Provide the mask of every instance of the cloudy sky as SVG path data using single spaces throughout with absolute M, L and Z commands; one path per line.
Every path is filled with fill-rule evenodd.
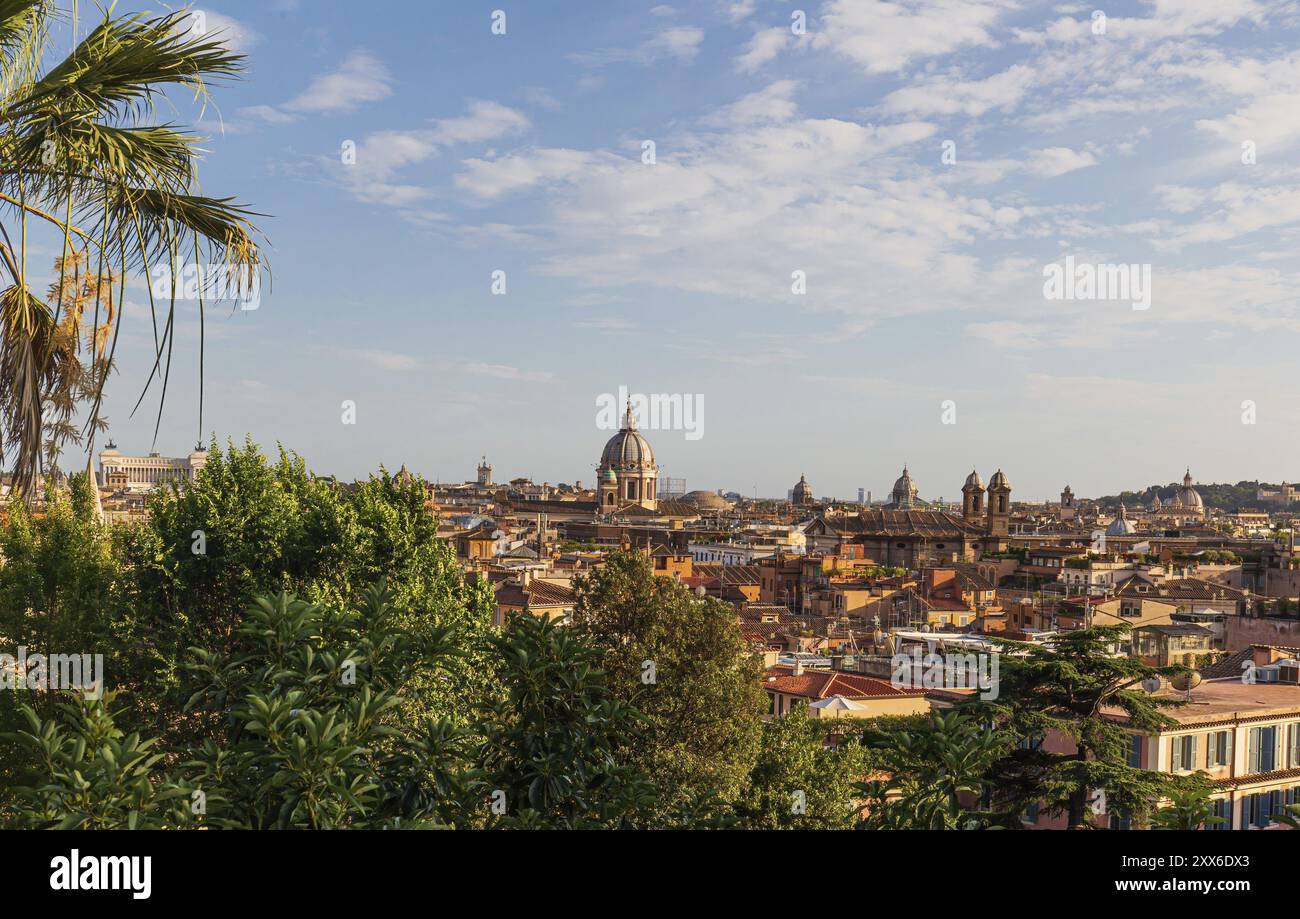
M 212 134 L 202 171 L 206 192 L 237 195 L 263 214 L 273 278 L 258 311 L 223 312 L 208 324 L 206 430 L 294 447 L 319 471 L 350 477 L 403 463 L 433 479 L 464 480 L 485 452 L 501 477 L 589 483 L 607 433 L 595 424 L 598 395 L 628 390 L 703 397 L 703 436 L 649 432 L 664 475 L 687 478 L 688 487 L 782 494 L 805 472 L 819 495 L 885 494 L 906 461 L 926 498 L 956 498 L 967 471 L 1005 469 L 1019 497 L 1106 493 L 1179 479 L 1186 465 L 1200 481 L 1299 480 L 1300 405 L 1291 370 L 1300 338 L 1300 10 L 1279 0 L 1161 0 L 1093 5 L 1012 0 L 696 0 L 669 5 L 608 0 L 428 3 L 228 0 L 202 9 L 251 59 L 246 81 L 219 89 L 204 111 L 180 101 L 176 115 Z M 108 414 L 120 449 L 149 450 L 153 417 L 127 417 L 151 361 L 148 319 L 130 307 Z M 1043 270 L 1070 257 L 1077 264 L 1150 265 L 1150 308 L 1126 300 L 1045 298 Z M 187 304 L 158 450 L 185 453 L 197 435 L 196 308 Z M 341 424 L 341 402 L 355 401 L 357 424 Z M 499 270 L 507 293 L 491 292 Z

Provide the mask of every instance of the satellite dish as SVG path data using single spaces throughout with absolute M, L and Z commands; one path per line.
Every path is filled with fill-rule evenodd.
M 698 585 L 695 589 L 696 596 L 702 598 L 706 596 L 706 588 L 702 585 Z
M 1148 694 L 1152 694 L 1158 691 L 1161 687 L 1163 681 L 1158 677 L 1150 677 L 1142 681 L 1141 686 Z
M 1195 670 L 1190 670 L 1178 674 L 1171 678 L 1170 683 L 1176 689 L 1190 693 L 1195 688 L 1201 683 L 1203 678 L 1199 671 Z

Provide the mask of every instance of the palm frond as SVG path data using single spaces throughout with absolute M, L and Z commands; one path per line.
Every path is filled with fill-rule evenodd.
M 168 86 L 180 85 L 204 95 L 208 81 L 233 77 L 240 72 L 245 57 L 226 46 L 219 37 L 196 34 L 187 27 L 188 9 L 153 18 L 142 16 L 116 17 L 107 9 L 102 20 L 65 60 L 35 81 L 22 97 L 14 100 L 0 118 L 0 123 L 61 113 L 65 116 L 118 113 L 136 115 L 149 110 L 154 99 Z

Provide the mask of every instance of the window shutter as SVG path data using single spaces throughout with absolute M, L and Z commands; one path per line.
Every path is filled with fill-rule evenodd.
M 1261 728 L 1251 728 L 1248 735 L 1249 741 L 1249 753 L 1248 772 L 1252 774 L 1260 771 L 1261 735 Z

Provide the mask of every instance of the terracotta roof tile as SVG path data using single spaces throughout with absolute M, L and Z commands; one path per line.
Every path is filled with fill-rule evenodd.
M 765 689 L 817 700 L 839 695 L 849 699 L 920 696 L 925 693 L 907 692 L 896 688 L 885 681 L 869 677 L 837 671 L 817 670 L 807 670 L 796 676 L 790 666 L 779 666 L 767 669 L 763 685 Z

